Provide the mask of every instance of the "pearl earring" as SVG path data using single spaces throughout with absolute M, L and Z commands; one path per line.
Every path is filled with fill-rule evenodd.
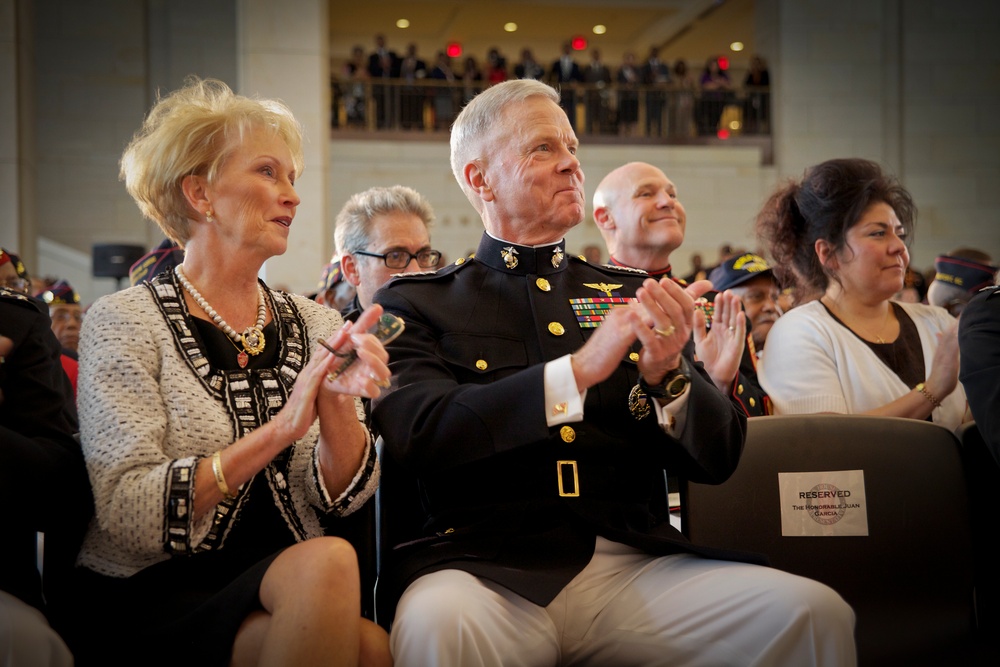
M 209 224 L 214 222 L 214 212 L 210 209 L 205 213 L 206 220 Z

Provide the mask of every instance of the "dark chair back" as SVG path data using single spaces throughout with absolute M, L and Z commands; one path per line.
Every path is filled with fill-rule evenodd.
M 972 639 L 975 627 L 972 542 L 969 501 L 959 442 L 952 431 L 925 421 L 888 417 L 844 415 L 786 415 L 751 418 L 743 457 L 733 477 L 719 486 L 687 484 L 682 492 L 682 525 L 692 542 L 765 553 L 774 567 L 820 581 L 837 590 L 856 611 L 859 658 L 863 665 L 923 663 L 931 655 L 955 656 L 954 650 Z M 851 471 L 863 471 L 868 534 L 863 536 L 782 536 L 782 505 L 779 501 L 779 473 Z

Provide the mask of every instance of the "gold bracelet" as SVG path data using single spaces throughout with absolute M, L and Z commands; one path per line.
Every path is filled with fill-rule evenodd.
M 218 488 L 226 500 L 231 500 L 236 497 L 230 490 L 223 474 L 221 458 L 221 450 L 214 453 L 212 459 L 212 469 Z
M 925 388 L 925 383 L 920 383 L 914 388 L 938 409 L 941 405 L 941 401 L 935 396 L 931 393 Z

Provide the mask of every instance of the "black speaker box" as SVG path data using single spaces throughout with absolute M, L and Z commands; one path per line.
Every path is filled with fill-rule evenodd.
M 148 251 L 144 246 L 121 244 L 94 244 L 92 248 L 92 276 L 97 277 L 110 277 L 120 279 L 128 277 L 130 267 Z

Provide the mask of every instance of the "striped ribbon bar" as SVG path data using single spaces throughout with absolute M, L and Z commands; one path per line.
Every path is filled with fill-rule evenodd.
M 581 328 L 597 328 L 614 307 L 637 301 L 635 297 L 588 297 L 584 298 L 568 299 Z

